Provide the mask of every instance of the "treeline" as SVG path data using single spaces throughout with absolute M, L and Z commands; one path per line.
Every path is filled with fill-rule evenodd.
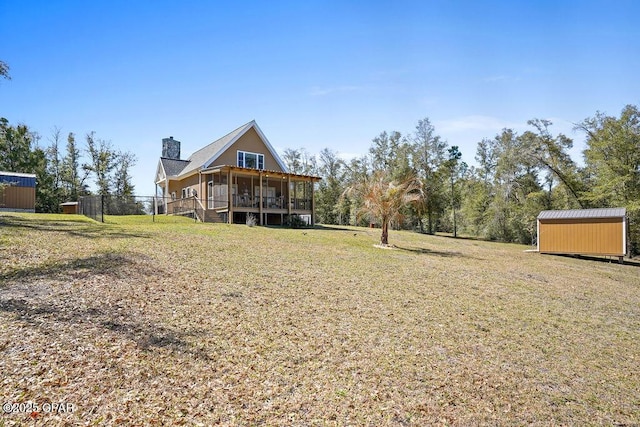
M 319 223 L 364 225 L 376 219 L 356 217 L 363 200 L 351 197 L 345 190 L 382 171 L 390 181 L 402 182 L 414 176 L 422 182 L 422 196 L 419 201 L 403 207 L 401 219 L 395 222 L 394 227 L 429 233 L 442 232 L 461 233 L 486 239 L 527 244 L 534 243 L 536 238 L 536 218 L 541 210 L 611 207 L 626 207 L 629 218 L 631 252 L 637 254 L 640 250 L 640 112 L 637 106 L 627 105 L 618 117 L 597 113 L 577 124 L 576 129 L 585 133 L 586 143 L 581 166 L 568 154 L 574 141 L 562 133 L 553 134 L 551 121 L 535 119 L 528 122 L 530 129 L 521 134 L 507 128 L 497 135 L 480 141 L 474 154 L 477 166 L 470 166 L 464 162 L 457 146 L 451 146 L 439 136 L 428 118 L 419 121 L 414 131 L 405 135 L 397 131 L 383 132 L 374 139 L 367 154 L 348 161 L 339 158 L 337 153 L 325 148 L 315 157 L 303 149 L 286 149 L 282 158 L 292 172 L 318 175 L 323 177 L 316 190 L 316 214 Z
M 93 194 L 116 196 L 122 198 L 133 197 L 134 191 L 130 169 L 137 163 L 134 153 L 116 150 L 110 142 L 96 137 L 94 131 L 86 135 L 84 147 L 79 147 L 74 133 L 68 133 L 65 145 L 61 130 L 56 128 L 48 139 L 50 143 L 44 147 L 40 145 L 41 137 L 24 125 L 10 125 L 6 118 L 0 118 L 0 170 L 36 174 L 36 212 L 60 213 L 60 202 L 77 201 L 80 197 Z M 90 192 L 88 183 L 93 178 L 96 190 Z

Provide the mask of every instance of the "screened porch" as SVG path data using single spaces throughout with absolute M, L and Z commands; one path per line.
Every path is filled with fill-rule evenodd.
M 204 186 L 203 203 L 207 209 L 228 214 L 229 222 L 242 222 L 248 212 L 255 215 L 259 218 L 260 224 L 269 224 L 284 223 L 285 216 L 295 214 L 309 216 L 309 220 L 312 224 L 314 183 L 320 179 L 316 177 L 275 172 L 236 167 L 227 166 L 203 171 L 202 176 Z

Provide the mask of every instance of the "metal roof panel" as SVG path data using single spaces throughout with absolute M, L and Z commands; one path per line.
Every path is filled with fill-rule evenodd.
M 617 218 L 626 216 L 626 208 L 597 208 L 595 209 L 586 209 L 564 210 L 548 210 L 540 212 L 537 218 L 538 220 L 555 219 L 577 219 L 600 218 Z

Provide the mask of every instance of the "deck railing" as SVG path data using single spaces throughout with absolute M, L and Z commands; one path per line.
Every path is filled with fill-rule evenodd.
M 166 200 L 163 207 L 162 200 L 159 200 L 159 213 L 164 213 L 178 215 L 193 213 L 202 218 L 206 209 L 222 209 L 227 207 L 227 199 L 217 199 L 201 200 L 195 197 L 183 198 L 185 199 Z M 260 208 L 260 198 L 255 196 L 243 195 L 232 195 L 232 206 L 235 208 Z M 287 198 L 281 197 L 262 197 L 262 207 L 265 209 L 288 209 Z M 290 201 L 292 210 L 302 210 L 307 211 L 311 210 L 312 204 L 311 199 L 297 198 Z
M 195 210 L 195 214 L 196 218 L 200 221 L 205 222 L 206 212 L 204 207 L 200 199 L 194 197 L 195 202 L 194 206 Z
M 256 196 L 244 195 L 232 195 L 232 203 L 233 207 L 257 208 L 260 206 L 260 198 Z M 288 209 L 287 200 L 285 197 L 280 196 L 278 197 L 262 197 L 262 207 L 266 209 Z M 291 200 L 291 206 L 293 210 L 311 210 L 312 203 L 311 199 L 296 198 Z
M 166 202 L 167 211 L 165 211 L 169 214 L 182 215 L 195 212 L 197 203 L 196 197 L 188 197 L 190 198 L 178 199 Z

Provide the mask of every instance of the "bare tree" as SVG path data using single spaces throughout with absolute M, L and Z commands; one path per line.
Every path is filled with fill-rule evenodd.
M 96 185 L 98 188 L 98 194 L 103 195 L 109 195 L 111 188 L 111 174 L 116 165 L 117 154 L 113 148 L 110 142 L 100 139 L 96 139 L 95 132 L 91 132 L 86 135 L 87 151 L 90 157 L 91 163 L 83 164 L 83 170 L 95 173 Z
M 5 63 L 6 62 L 0 60 L 0 77 L 2 77 L 8 80 L 11 80 L 11 78 L 9 74 L 9 69 L 10 69 L 9 65 Z

